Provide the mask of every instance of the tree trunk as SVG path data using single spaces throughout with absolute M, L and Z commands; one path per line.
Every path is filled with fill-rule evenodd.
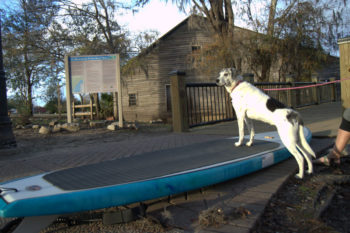
M 271 0 L 271 3 L 269 13 L 268 25 L 267 34 L 268 36 L 273 37 L 274 33 L 274 26 L 275 22 L 274 24 L 275 16 L 276 12 L 277 0 Z
M 271 3 L 269 11 L 269 15 L 267 33 L 267 40 L 263 42 L 268 44 L 265 45 L 267 46 L 267 50 L 263 51 L 265 52 L 265 58 L 262 65 L 261 76 L 261 80 L 264 82 L 272 81 L 270 79 L 270 70 L 272 62 L 272 57 L 273 49 L 272 49 L 274 37 L 274 29 L 275 21 L 274 23 L 275 18 L 277 2 L 279 0 L 271 0 Z
M 59 83 L 57 83 L 57 106 L 59 115 L 59 119 L 61 119 L 62 106 L 61 101 L 61 89 L 60 91 L 61 85 L 60 87 Z
M 13 134 L 11 121 L 8 115 L 7 96 L 6 84 L 5 73 L 3 67 L 2 41 L 1 32 L 1 20 L 0 23 L 0 149 L 7 149 L 16 146 L 16 142 Z
M 28 108 L 27 110 L 28 116 L 33 116 L 33 105 L 32 88 L 32 83 L 31 85 L 30 77 L 27 77 L 27 108 Z

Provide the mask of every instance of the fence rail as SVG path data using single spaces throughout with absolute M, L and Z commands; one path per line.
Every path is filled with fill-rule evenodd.
M 226 91 L 224 87 L 219 87 L 214 83 L 191 83 L 186 84 L 188 125 L 192 127 L 224 121 L 234 120 L 236 118 L 231 104 L 231 100 L 229 95 Z M 327 85 L 314 87 L 312 82 L 299 82 L 297 83 L 254 83 L 255 86 L 261 89 L 270 96 L 290 107 L 296 108 L 311 105 L 340 100 L 340 83 L 334 83 Z M 266 89 L 278 89 L 281 88 L 286 88 L 290 89 L 281 91 L 275 90 L 264 91 Z M 294 87 L 309 86 L 313 86 L 311 87 L 299 89 L 293 89 Z

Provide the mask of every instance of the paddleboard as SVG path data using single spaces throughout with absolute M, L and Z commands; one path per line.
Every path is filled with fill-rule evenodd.
M 60 170 L 6 182 L 0 185 L 0 217 L 22 217 L 58 215 L 124 205 L 135 203 L 184 192 L 219 183 L 254 172 L 282 161 L 291 156 L 280 140 L 277 132 L 266 132 L 257 134 L 253 146 L 249 147 L 234 147 L 235 138 L 220 139 L 207 142 L 194 144 L 172 149 L 158 151 L 96 164 Z M 305 128 L 306 140 L 311 141 L 311 131 Z

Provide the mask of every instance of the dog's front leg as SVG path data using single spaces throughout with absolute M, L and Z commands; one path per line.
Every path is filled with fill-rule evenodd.
M 235 144 L 236 147 L 238 147 L 242 145 L 244 138 L 244 117 L 242 116 L 237 116 L 238 129 L 239 133 L 239 139 Z
M 248 132 L 250 133 L 250 137 L 248 143 L 247 141 L 246 146 L 251 146 L 253 144 L 255 133 L 253 123 L 251 119 L 246 117 L 245 120 L 245 122 L 247 126 Z

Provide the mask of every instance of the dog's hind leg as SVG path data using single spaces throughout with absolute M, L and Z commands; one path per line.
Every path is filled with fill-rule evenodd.
M 299 171 L 295 176 L 296 178 L 301 179 L 304 177 L 304 159 L 303 157 L 298 150 L 296 146 L 291 144 L 287 145 L 285 143 L 285 145 L 289 152 L 293 155 L 296 160 L 298 164 Z
M 315 158 L 316 158 L 316 156 L 313 150 L 310 146 L 308 142 L 307 142 L 304 134 L 303 127 L 302 125 L 299 125 L 299 138 L 302 146 L 308 153 L 310 155 Z
M 251 146 L 253 143 L 255 134 L 254 127 L 253 123 L 251 119 L 246 117 L 245 120 L 245 122 L 247 126 L 248 131 L 250 135 L 249 141 L 246 144 L 246 146 Z
M 296 145 L 299 150 L 303 155 L 305 159 L 307 162 L 308 168 L 307 172 L 308 174 L 312 174 L 313 172 L 313 165 L 311 156 L 303 146 L 299 143 Z
M 298 150 L 296 144 L 297 143 L 293 128 L 287 125 L 280 125 L 277 129 L 280 136 L 280 138 L 285 146 L 292 155 L 293 155 L 296 160 L 298 164 L 299 171 L 295 176 L 296 178 L 301 179 L 304 177 L 304 160 L 303 156 Z
M 306 140 L 303 131 L 303 127 L 301 124 L 299 127 L 298 137 L 299 135 L 299 140 L 297 146 L 297 147 L 304 156 L 304 158 L 306 159 L 308 166 L 307 174 L 311 174 L 313 173 L 313 169 L 312 158 L 311 156 L 316 157 L 314 152 Z

